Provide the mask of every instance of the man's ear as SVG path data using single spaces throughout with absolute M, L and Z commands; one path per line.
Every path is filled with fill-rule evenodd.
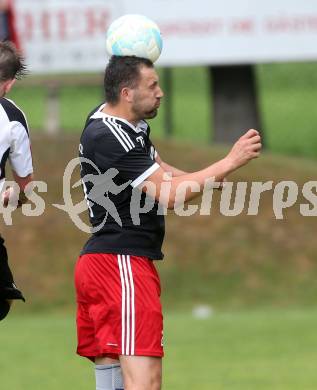
M 9 80 L 4 83 L 4 91 L 6 95 L 9 92 L 16 81 L 16 79 L 11 79 L 13 80 Z
M 129 88 L 126 87 L 121 90 L 121 95 L 124 100 L 130 103 L 133 101 L 133 90 Z

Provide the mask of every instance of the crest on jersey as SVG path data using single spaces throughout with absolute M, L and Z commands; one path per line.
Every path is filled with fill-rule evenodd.
M 145 147 L 145 142 L 143 137 L 142 136 L 138 136 L 137 138 L 136 136 L 136 141 L 140 143 L 142 146 L 143 147 Z

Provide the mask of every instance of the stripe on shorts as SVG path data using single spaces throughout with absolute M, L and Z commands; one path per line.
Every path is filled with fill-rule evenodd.
M 123 355 L 134 355 L 135 351 L 135 294 L 133 277 L 131 265 L 131 260 L 129 255 L 118 255 L 118 262 L 120 273 L 121 284 L 122 292 L 122 347 L 121 345 Z

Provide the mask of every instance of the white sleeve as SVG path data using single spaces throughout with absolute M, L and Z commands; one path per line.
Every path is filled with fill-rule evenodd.
M 12 122 L 11 133 L 11 141 L 9 157 L 9 161 L 12 168 L 16 173 L 19 177 L 25 177 L 32 173 L 33 173 L 32 157 L 31 152 L 30 142 L 27 130 L 25 128 L 20 122 Z

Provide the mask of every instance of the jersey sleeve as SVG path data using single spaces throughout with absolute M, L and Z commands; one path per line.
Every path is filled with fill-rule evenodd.
M 32 173 L 33 173 L 33 168 L 31 150 L 29 137 L 26 128 L 19 122 L 13 122 L 11 129 L 11 141 L 9 157 L 9 161 L 12 168 L 16 173 L 19 177 L 25 177 Z
M 111 168 L 118 169 L 120 177 L 126 181 L 131 181 L 131 186 L 136 187 L 149 177 L 154 172 L 159 168 L 159 166 L 152 157 L 149 149 L 135 141 L 125 136 L 123 138 L 122 134 L 117 134 L 118 138 L 120 135 L 120 142 L 116 136 L 106 136 L 95 138 L 94 147 L 94 160 L 99 169 L 100 169 L 104 172 Z
M 158 163 L 150 157 L 150 155 L 140 147 L 136 147 L 129 152 L 125 155 L 117 162 L 116 166 L 119 171 L 121 176 L 126 180 L 132 180 L 131 185 L 134 188 L 141 184 L 144 181 L 160 167 Z

